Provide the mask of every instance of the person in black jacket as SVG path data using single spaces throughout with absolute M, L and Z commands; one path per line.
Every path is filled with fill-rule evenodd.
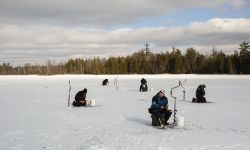
M 75 96 L 75 102 L 74 100 L 72 105 L 75 106 L 79 107 L 80 106 L 86 106 L 87 102 L 86 104 L 86 98 L 87 90 L 85 87 L 84 90 L 78 92 Z
M 147 83 L 146 79 L 142 78 L 141 80 L 140 91 L 147 91 L 148 89 Z
M 206 98 L 204 97 L 205 95 L 205 90 L 204 90 L 206 86 L 203 84 L 201 85 L 199 85 L 196 90 L 196 98 L 193 98 L 192 102 L 197 103 L 206 103 Z
M 102 84 L 103 86 L 108 85 L 109 85 L 109 83 L 108 79 L 104 79 L 106 80 L 103 80 Z

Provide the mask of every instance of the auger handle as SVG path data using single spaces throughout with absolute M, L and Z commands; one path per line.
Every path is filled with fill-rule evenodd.
M 175 98 L 172 94 L 173 89 L 177 88 L 181 86 L 181 82 L 179 80 L 179 85 L 172 88 L 171 89 L 170 94 L 172 98 L 174 98 L 174 125 L 176 122 L 176 111 L 177 113 L 176 106 L 176 98 L 177 98 L 176 96 Z

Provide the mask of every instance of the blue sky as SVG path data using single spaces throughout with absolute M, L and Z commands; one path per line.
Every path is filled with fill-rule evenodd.
M 226 10 L 222 11 L 212 8 L 195 8 L 193 9 L 188 9 L 182 10 L 169 14 L 156 17 L 147 17 L 141 18 L 141 21 L 135 24 L 131 25 L 123 25 L 124 28 L 125 27 L 141 28 L 144 27 L 163 27 L 170 26 L 168 27 L 177 26 L 184 26 L 188 25 L 188 24 L 196 21 L 200 22 L 215 18 L 250 18 L 250 9 L 233 9 L 227 8 Z
M 49 60 L 61 62 L 69 59 L 78 57 L 83 58 L 95 57 L 122 56 L 136 52 L 144 47 L 145 42 L 150 43 L 152 52 L 156 52 L 171 51 L 172 46 L 179 48 L 184 53 L 187 48 L 192 47 L 203 54 L 210 53 L 214 47 L 227 53 L 231 53 L 236 50 L 239 44 L 244 41 L 250 41 L 250 0 L 191 0 L 187 1 L 183 0 L 70 0 L 72 1 L 64 0 L 0 0 L 0 63 L 9 62 L 13 64 L 38 63 L 44 63 Z

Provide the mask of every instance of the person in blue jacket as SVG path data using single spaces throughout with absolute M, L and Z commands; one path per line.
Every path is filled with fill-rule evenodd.
M 164 90 L 160 90 L 152 99 L 152 103 L 150 109 L 149 107 L 149 111 L 152 115 L 156 115 L 155 116 L 159 122 L 161 128 L 162 127 L 166 127 L 164 126 L 169 124 L 167 122 L 170 117 L 172 113 L 172 112 L 168 107 L 168 100 L 166 96 L 165 97 L 165 92 Z

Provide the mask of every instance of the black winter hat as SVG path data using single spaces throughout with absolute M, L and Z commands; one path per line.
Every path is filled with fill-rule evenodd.
M 83 91 L 85 93 L 87 93 L 87 89 L 85 87 Z

